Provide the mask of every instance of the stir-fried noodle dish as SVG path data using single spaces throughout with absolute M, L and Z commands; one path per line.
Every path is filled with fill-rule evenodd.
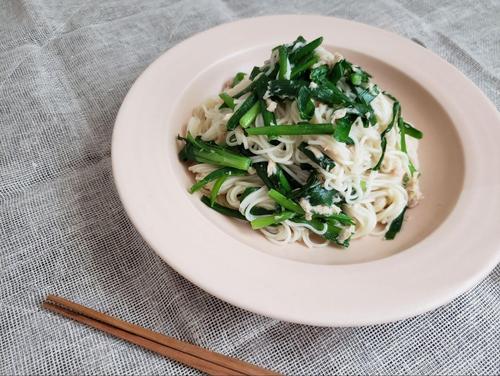
M 371 235 L 393 239 L 401 229 L 407 209 L 417 205 L 422 196 L 419 186 L 420 173 L 417 152 L 418 142 L 423 133 L 402 118 L 403 109 L 397 98 L 376 85 L 371 75 L 339 54 L 330 52 L 321 46 L 322 37 L 309 42 L 300 36 L 294 42 L 273 48 L 269 59 L 248 74 L 240 72 L 225 84 L 220 94 L 208 99 L 193 111 L 184 135 L 179 137 L 182 148 L 179 154 L 196 180 L 189 192 L 201 191 L 203 203 L 220 213 L 246 222 L 273 243 L 284 244 L 300 241 L 309 247 L 319 247 L 332 244 L 347 248 L 351 240 Z

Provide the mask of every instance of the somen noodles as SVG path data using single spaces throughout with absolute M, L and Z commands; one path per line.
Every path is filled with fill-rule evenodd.
M 191 163 L 188 168 L 197 181 L 189 191 L 202 191 L 202 202 L 223 214 L 248 222 L 272 242 L 282 244 L 301 241 L 309 247 L 325 246 L 331 242 L 347 247 L 350 240 L 376 234 L 390 240 L 400 231 L 407 208 L 414 207 L 422 197 L 419 187 L 420 176 L 417 149 L 422 133 L 402 118 L 402 106 L 395 97 L 379 88 L 368 73 L 336 53 L 332 53 L 321 47 L 322 37 L 309 42 L 300 37 L 292 43 L 281 45 L 273 49 L 270 58 L 260 67 L 255 67 L 250 74 L 239 73 L 225 85 L 219 96 L 208 99 L 195 109 L 188 122 L 186 135 L 178 138 L 185 144 L 180 153 L 181 160 Z

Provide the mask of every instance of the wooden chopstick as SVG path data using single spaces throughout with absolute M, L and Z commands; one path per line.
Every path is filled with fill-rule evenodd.
M 46 299 L 42 304 L 43 308 L 110 334 L 114 336 L 135 344 L 211 375 L 279 375 L 279 374 L 243 361 L 214 352 L 192 344 L 182 341 L 118 319 L 55 295 L 48 295 Z

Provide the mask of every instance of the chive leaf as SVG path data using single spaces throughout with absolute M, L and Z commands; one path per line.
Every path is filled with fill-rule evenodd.
M 317 164 L 322 168 L 327 171 L 328 171 L 335 167 L 335 162 L 323 153 L 322 152 L 320 157 L 319 157 L 312 151 L 309 149 L 309 145 L 305 142 L 303 142 L 299 145 L 298 149 L 303 153 L 310 159 Z
M 250 74 L 249 78 L 250 80 L 254 80 L 254 78 L 262 72 L 261 68 L 256 66 L 254 66 Z
M 391 121 L 385 130 L 382 132 L 381 137 L 381 145 L 382 151 L 381 156 L 379 160 L 376 165 L 371 169 L 373 170 L 379 170 L 383 161 L 387 144 L 386 136 L 388 132 L 390 132 L 393 127 L 395 122 L 399 121 L 400 113 L 400 103 L 396 100 L 393 105 L 393 109 L 392 111 L 393 115 Z
M 254 167 L 258 176 L 269 189 L 274 189 L 285 194 L 291 191 L 291 186 L 281 167 L 278 164 L 276 167 L 276 173 L 268 176 L 267 170 L 268 162 L 258 162 L 253 164 L 253 168 Z
M 299 113 L 300 118 L 304 120 L 309 120 L 313 117 L 315 109 L 314 103 L 311 97 L 311 92 L 309 88 L 304 86 L 299 89 L 297 100 L 297 106 Z
M 322 80 L 327 79 L 328 74 L 329 70 L 327 65 L 322 65 L 318 67 L 311 70 L 310 76 L 310 80 L 317 83 L 321 83 Z
M 312 90 L 312 96 L 316 99 L 326 104 L 331 105 L 337 105 L 335 104 L 344 105 L 352 105 L 352 101 L 339 89 L 331 81 L 324 79 L 318 87 Z
M 352 141 L 349 136 L 350 131 L 353 123 L 344 118 L 340 119 L 336 120 L 335 124 L 336 126 L 335 130 L 334 137 L 337 141 L 345 143 L 351 143 L 348 141 Z
M 278 165 L 277 168 L 277 172 L 276 174 L 279 185 L 279 188 L 281 188 L 281 192 L 282 191 L 286 193 L 291 191 L 291 187 L 286 176 L 282 168 Z
M 400 135 L 401 139 L 400 138 L 401 151 L 408 155 L 406 141 L 406 129 L 404 125 L 405 124 L 404 119 L 400 117 L 398 120 L 398 126 L 400 131 Z M 410 175 L 413 176 L 413 174 L 417 171 L 412 162 L 410 158 L 409 159 L 409 165 Z
M 222 177 L 235 176 L 240 176 L 245 175 L 245 171 L 238 170 L 233 168 L 225 167 L 224 168 L 218 169 L 210 173 L 202 179 L 197 182 L 190 187 L 189 192 L 194 193 L 212 181 L 216 180 Z
M 270 80 L 269 83 L 268 88 L 270 96 L 274 97 L 285 98 L 294 98 L 298 95 L 300 88 L 304 86 L 308 86 L 308 83 L 306 81 L 298 80 Z
M 243 80 L 246 74 L 242 72 L 238 72 L 233 79 L 232 83 L 232 87 L 234 87 L 240 82 Z
M 284 208 L 298 214 L 304 214 L 304 211 L 301 206 L 281 193 L 273 189 L 272 189 L 268 192 L 268 196 Z
M 211 206 L 213 206 L 216 200 L 218 194 L 222 185 L 228 177 L 228 175 L 223 175 L 219 177 L 215 182 L 210 193 L 210 202 Z
M 317 56 L 313 56 L 310 58 L 302 63 L 297 65 L 292 68 L 290 78 L 293 79 L 299 76 L 313 65 L 317 63 L 319 59 Z
M 269 79 L 266 75 L 267 74 L 262 73 L 252 81 L 249 85 L 233 96 L 234 98 L 238 98 L 245 94 L 250 92 L 254 92 L 257 88 L 261 92 L 263 87 L 264 89 L 262 93 L 263 94 L 264 93 L 267 87 L 267 83 Z
M 202 196 L 201 201 L 206 205 L 221 214 L 243 220 L 246 220 L 245 216 L 244 216 L 237 210 L 223 206 L 215 202 L 212 206 L 210 199 L 206 196 Z
M 290 60 L 294 63 L 311 54 L 316 48 L 320 46 L 323 40 L 323 36 L 318 38 L 312 41 L 303 46 L 298 48 L 290 54 Z
M 332 214 L 326 217 L 327 218 L 331 220 L 335 220 L 344 225 L 354 225 L 355 223 L 353 219 L 349 216 L 348 215 L 341 212 L 341 213 L 336 214 Z
M 344 59 L 337 62 L 332 69 L 331 78 L 331 82 L 335 84 L 344 76 L 345 72 L 346 69 L 345 64 L 346 61 Z
M 326 222 L 328 227 L 327 228 L 327 232 L 322 236 L 328 240 L 333 241 L 338 245 L 342 246 L 343 247 L 348 247 L 349 245 L 350 238 L 345 240 L 342 242 L 339 241 L 338 238 L 343 228 L 339 226 L 337 221 L 335 220 L 327 220 Z
M 278 224 L 295 216 L 296 214 L 293 212 L 286 212 L 286 211 L 281 213 L 273 215 L 260 217 L 252 221 L 251 222 L 251 227 L 255 230 L 267 227 L 276 224 Z
M 401 229 L 404 220 L 404 216 L 407 209 L 407 207 L 405 207 L 399 215 L 392 221 L 388 230 L 385 235 L 385 239 L 390 240 L 394 239 L 396 235 Z

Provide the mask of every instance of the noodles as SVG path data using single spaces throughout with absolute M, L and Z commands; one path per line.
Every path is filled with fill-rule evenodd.
M 339 128 L 342 121 L 348 126 L 347 134 L 341 135 L 334 129 L 331 134 L 250 135 L 252 128 L 273 128 L 267 119 L 272 118 L 275 125 L 291 125 L 303 122 L 305 110 L 299 102 L 303 92 L 309 93 L 328 86 L 320 86 L 330 81 L 311 81 L 309 86 L 290 97 L 270 92 L 270 83 L 260 102 L 260 110 L 249 129 L 238 126 L 231 130 L 227 130 L 227 123 L 245 101 L 253 100 L 258 91 L 249 91 L 238 97 L 238 93 L 247 90 L 259 79 L 259 75 L 250 79 L 246 76 L 234 87 L 227 87 L 225 92 L 234 98 L 235 109 L 225 107 L 221 98 L 209 98 L 196 109 L 187 124 L 187 131 L 194 139 L 228 145 L 253 164 L 243 176 L 226 176 L 221 182 L 215 201 L 240 213 L 254 226 L 255 221 L 291 208 L 297 213 L 290 218 L 258 229 L 272 243 L 283 244 L 301 241 L 308 247 L 323 247 L 333 240 L 338 244 L 346 246 L 349 240 L 371 235 L 382 236 L 406 208 L 415 206 L 422 197 L 419 186 L 417 139 L 405 139 L 405 128 L 410 136 L 418 131 L 402 119 L 399 104 L 394 97 L 378 90 L 368 74 L 336 54 L 331 53 L 319 46 L 311 54 L 316 62 L 307 72 L 320 75 L 322 69 L 332 77 L 342 64 L 349 69 L 349 76 L 344 75 L 337 80 L 336 87 L 344 96 L 341 103 L 326 103 L 321 97 L 312 95 L 309 124 L 331 124 Z M 223 163 L 207 163 L 206 159 L 193 157 L 189 160 L 204 161 L 189 167 L 197 182 L 220 168 Z M 307 47 L 306 41 L 297 40 L 295 44 L 284 45 L 288 52 L 288 64 L 282 73 L 286 77 L 294 74 L 298 63 L 293 64 L 293 55 Z M 276 49 L 260 74 L 279 77 L 279 55 Z M 278 190 L 296 205 L 276 202 L 268 196 L 271 188 Z M 209 182 L 201 190 L 209 196 L 216 182 Z M 277 84 L 295 83 L 291 81 L 278 80 Z M 370 111 L 364 114 L 358 108 L 365 108 Z M 316 195 L 325 201 L 318 204 Z M 300 196 L 301 189 L 309 193 Z M 367 96 L 371 101 L 362 102 Z

